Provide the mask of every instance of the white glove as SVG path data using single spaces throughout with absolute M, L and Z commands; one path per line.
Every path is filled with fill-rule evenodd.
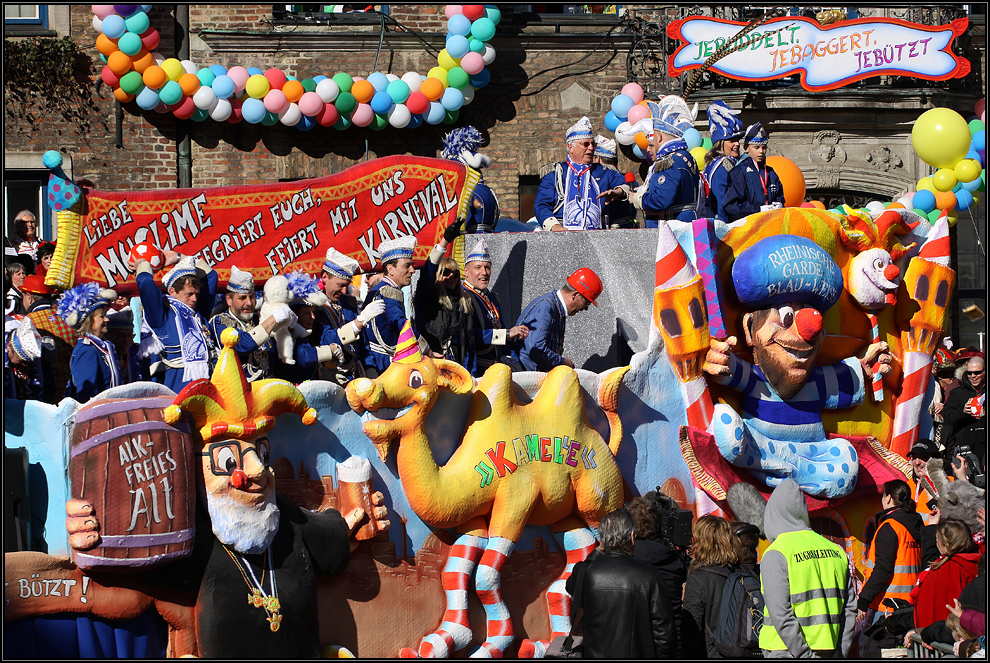
M 293 311 L 286 305 L 284 305 L 274 309 L 271 317 L 275 318 L 276 325 L 281 324 L 290 319 L 290 317 L 294 317 Z
M 385 302 L 381 299 L 376 299 L 367 305 L 357 317 L 357 320 L 361 321 L 364 324 L 368 324 L 371 320 L 384 312 L 385 308 Z

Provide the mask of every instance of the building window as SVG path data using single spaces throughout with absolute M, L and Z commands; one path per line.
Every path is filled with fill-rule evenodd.
M 539 185 L 540 177 L 533 175 L 523 175 L 519 177 L 519 220 L 525 224 L 534 216 L 534 210 L 535 200 Z
M 14 235 L 13 218 L 20 211 L 26 209 L 34 213 L 39 222 L 37 232 L 42 240 L 55 240 L 51 211 L 45 202 L 44 197 L 49 176 L 49 170 L 4 170 L 4 192 L 6 231 L 8 237 Z
M 379 14 L 389 15 L 388 5 L 374 5 L 366 4 L 344 5 L 302 4 L 281 4 L 273 6 L 273 18 L 276 23 L 297 23 L 315 22 L 350 25 L 380 24 Z
M 4 4 L 4 19 L 5 27 L 10 26 L 21 25 L 40 26 L 47 29 L 47 5 L 32 5 Z

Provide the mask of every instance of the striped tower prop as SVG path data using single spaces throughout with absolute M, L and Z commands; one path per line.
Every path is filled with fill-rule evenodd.
M 501 570 L 506 560 L 513 551 L 515 544 L 512 540 L 496 536 L 489 538 L 487 546 L 482 555 L 475 579 L 477 594 L 486 612 L 487 624 L 487 636 L 485 641 L 471 654 L 471 658 L 502 658 L 507 648 L 511 645 L 515 638 L 514 631 L 508 608 L 501 594 Z
M 652 335 L 658 332 L 662 335 L 668 359 L 678 378 L 687 415 L 687 425 L 707 431 L 711 423 L 714 409 L 707 382 L 702 371 L 702 366 L 710 344 L 710 337 L 705 302 L 705 288 L 702 278 L 677 241 L 668 223 L 660 222 L 657 251 Z
M 881 403 L 884 398 L 884 392 L 882 380 L 882 376 L 879 371 L 881 363 L 877 362 L 872 367 L 873 374 L 872 383 L 872 394 L 874 402 Z M 871 326 L 871 344 L 875 344 L 880 342 L 878 316 L 872 311 L 867 313 Z
M 705 290 L 710 336 L 714 338 L 723 339 L 727 336 L 723 315 L 722 298 L 716 239 L 713 219 L 697 219 L 692 222 L 696 268 L 702 277 Z
M 949 266 L 950 250 L 947 217 L 943 214 L 932 227 L 918 255 L 910 260 L 902 282 L 910 296 L 898 297 L 898 319 L 902 349 L 903 376 L 900 395 L 894 408 L 893 429 L 890 450 L 905 457 L 919 436 L 920 414 L 924 404 L 924 397 L 930 377 L 933 357 L 947 326 L 951 296 L 955 283 L 955 273 Z
M 566 590 L 566 582 L 571 575 L 576 564 L 586 559 L 596 547 L 597 542 L 591 531 L 587 527 L 563 532 L 563 543 L 566 555 L 566 564 L 563 574 L 548 589 L 546 595 L 551 631 L 549 640 L 524 640 L 519 647 L 519 658 L 543 658 L 550 643 L 555 637 L 568 635 L 571 631 L 572 597 Z
M 421 643 L 418 652 L 405 647 L 400 653 L 401 658 L 421 657 L 426 658 L 450 658 L 456 652 L 468 646 L 472 638 L 468 612 L 468 591 L 471 577 L 485 548 L 485 538 L 464 534 L 457 539 L 452 547 L 446 564 L 441 576 L 442 584 L 446 597 L 446 610 L 441 624 L 438 630 L 426 636 Z

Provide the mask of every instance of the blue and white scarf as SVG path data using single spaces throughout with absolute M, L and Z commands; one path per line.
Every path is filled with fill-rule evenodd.
M 601 229 L 601 207 L 597 197 L 600 191 L 597 181 L 591 176 L 591 165 L 577 165 L 568 157 L 566 164 L 568 169 L 563 173 L 564 187 L 563 226 L 569 229 L 574 230 Z
M 85 336 L 103 357 L 110 370 L 110 383 L 107 388 L 119 386 L 122 384 L 121 372 L 119 367 L 115 345 L 110 341 L 87 333 Z
M 183 382 L 189 382 L 200 378 L 209 379 L 209 352 L 203 327 L 198 313 L 186 304 L 171 296 L 166 296 L 175 314 L 175 319 L 177 338 L 181 339 L 180 347 L 183 363 Z

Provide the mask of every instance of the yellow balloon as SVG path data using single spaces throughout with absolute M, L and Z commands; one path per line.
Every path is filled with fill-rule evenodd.
M 916 189 L 918 191 L 926 190 L 935 193 L 939 190 L 934 186 L 933 178 L 929 176 L 930 177 L 923 177 L 917 182 Z
M 699 166 L 699 170 L 704 168 L 705 157 L 707 150 L 703 147 L 699 146 L 694 148 L 690 150 L 690 154 L 695 158 Z
M 245 85 L 245 90 L 250 98 L 261 99 L 267 94 L 270 89 L 270 83 L 264 75 L 260 74 L 256 74 L 249 77 Z
M 452 58 L 445 48 L 438 54 L 438 64 L 446 70 L 449 70 L 460 65 L 460 58 Z
M 970 182 L 980 177 L 982 167 L 980 163 L 973 159 L 964 159 L 955 165 L 954 171 L 957 181 L 966 183 Z
M 922 160 L 936 168 L 953 168 L 957 162 L 965 157 L 969 150 L 972 138 L 967 121 L 955 111 L 947 108 L 935 108 L 927 111 L 918 118 L 912 130 L 912 143 L 915 151 Z
M 933 184 L 937 190 L 943 192 L 950 191 L 957 185 L 957 179 L 954 170 L 949 168 L 941 168 L 932 177 Z
M 958 220 L 959 214 L 957 210 L 952 210 L 947 213 L 947 222 L 950 227 L 955 226 Z
M 447 86 L 447 74 L 448 70 L 440 66 L 438 66 L 431 69 L 428 74 L 428 78 L 431 77 L 439 79 L 443 83 L 446 88 Z
M 178 59 L 172 58 L 168 58 L 163 61 L 160 66 L 165 72 L 170 81 L 177 81 L 185 72 L 183 65 Z

